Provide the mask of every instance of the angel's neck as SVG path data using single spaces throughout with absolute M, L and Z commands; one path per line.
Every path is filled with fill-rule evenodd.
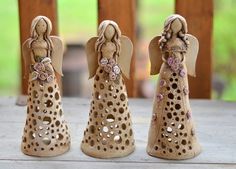
M 106 39 L 106 43 L 108 43 L 112 42 L 111 39 Z
M 171 37 L 171 41 L 172 40 L 177 38 L 177 34 L 173 34 Z
M 41 40 L 45 40 L 44 39 L 43 35 L 39 35 L 37 39 L 38 40 L 43 41 Z

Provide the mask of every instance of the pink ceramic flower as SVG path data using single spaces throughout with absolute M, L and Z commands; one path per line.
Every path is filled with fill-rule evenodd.
M 183 64 L 179 64 L 179 70 L 180 70 L 184 69 Z
M 174 63 L 179 65 L 180 63 L 180 59 L 176 57 L 174 59 Z
M 117 62 L 112 58 L 110 59 L 109 60 L 109 64 L 113 65 Z
M 191 117 L 191 112 L 189 111 L 187 111 L 186 115 L 187 119 L 190 119 Z
M 184 69 L 181 69 L 179 73 L 180 76 L 182 77 L 186 76 L 184 75 L 186 74 Z
M 46 57 L 40 62 L 44 64 L 45 65 L 49 65 L 47 64 L 51 63 L 51 59 L 48 57 Z
M 110 73 L 112 69 L 112 66 L 109 64 L 107 64 L 107 66 L 106 64 L 104 68 L 105 72 Z
M 51 75 L 50 74 L 47 78 L 47 82 L 49 82 L 49 83 L 53 81 L 53 76 Z
M 31 78 L 31 80 L 36 80 L 38 78 L 39 74 L 38 72 L 34 71 L 33 71 L 31 75 L 32 75 Z
M 43 72 L 45 72 L 49 73 L 47 74 L 49 75 L 53 74 L 54 71 L 52 66 L 48 64 L 49 65 L 45 65 L 45 70 L 47 70 Z
M 184 87 L 183 91 L 186 96 L 187 94 L 188 96 L 189 92 L 188 88 Z
M 163 99 L 163 95 L 161 94 L 157 94 L 156 98 L 157 96 L 157 101 L 159 102 Z
M 110 72 L 109 75 L 110 80 L 116 80 L 117 75 L 113 72 Z
M 179 67 L 179 65 L 177 64 L 173 64 L 171 67 L 171 68 L 174 72 L 178 71 Z
M 104 57 L 100 60 L 100 64 L 103 66 L 104 66 L 108 63 L 108 59 Z
M 195 131 L 192 127 L 191 131 L 191 135 L 194 136 L 195 135 Z
M 169 66 L 173 65 L 174 62 L 174 58 L 173 57 L 169 57 L 168 56 L 167 63 Z
M 178 71 L 180 67 L 180 60 L 177 58 L 173 56 L 170 56 L 169 58 L 168 56 L 167 63 L 174 72 Z
M 163 79 L 161 79 L 160 82 L 160 87 L 164 87 L 166 85 L 166 81 Z
M 155 114 L 152 115 L 152 120 L 155 121 L 157 120 L 157 115 Z
M 48 74 L 43 72 L 40 72 L 39 77 L 39 79 L 43 81 L 47 79 L 48 78 Z
M 120 72 L 120 69 L 118 65 L 114 65 L 116 66 L 113 66 L 113 71 L 117 76 Z
M 35 63 L 33 67 L 34 67 L 34 69 L 38 72 L 40 72 L 45 70 L 45 67 L 43 63 Z

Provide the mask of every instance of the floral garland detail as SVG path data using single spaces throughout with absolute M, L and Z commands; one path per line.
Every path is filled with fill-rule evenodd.
M 120 68 L 116 62 L 113 58 L 109 59 L 108 59 L 104 57 L 100 60 L 100 65 L 103 67 L 104 71 L 108 73 L 109 75 L 109 79 L 113 81 L 116 80 L 119 75 L 121 71 Z
M 51 71 L 50 62 L 51 64 L 51 59 L 47 57 L 45 58 L 40 62 L 38 62 L 33 65 L 32 66 L 33 71 L 32 72 L 32 76 L 31 81 L 35 80 L 39 80 L 43 82 L 47 82 L 49 83 L 53 81 L 53 72 Z
M 182 77 L 186 76 L 184 75 L 186 74 L 182 64 L 181 65 L 181 61 L 177 58 L 173 56 L 169 56 L 171 57 L 168 57 L 167 61 L 167 65 L 171 68 L 171 70 L 177 73 L 180 73 L 178 74 Z

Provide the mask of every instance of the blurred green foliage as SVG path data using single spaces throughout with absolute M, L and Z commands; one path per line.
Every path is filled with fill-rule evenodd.
M 0 34 L 0 94 L 3 95 L 14 95 L 17 93 L 19 84 L 20 75 L 19 70 L 20 67 L 19 62 L 19 43 L 18 14 L 17 1 L 13 0 L 9 0 L 7 1 L 1 1 L 0 4 L 0 21 L 1 19 Z
M 169 15 L 173 13 L 174 9 L 174 0 L 167 0 L 169 1 L 163 0 L 149 0 L 145 1 L 139 0 L 137 6 L 138 11 L 137 12 L 137 16 L 138 22 L 141 27 L 142 33 L 142 38 L 144 38 L 150 41 L 150 39 L 159 34 L 161 34 L 162 28 L 163 30 L 164 21 Z
M 67 41 L 87 42 L 88 38 L 95 35 L 97 30 L 97 0 L 58 0 L 58 4 L 59 24 L 59 30 L 60 36 L 61 36 Z
M 235 20 L 236 14 L 236 1 L 234 0 L 215 0 L 215 5 L 214 3 L 215 8 L 214 19 L 214 27 L 213 31 L 214 31 L 213 35 L 214 39 L 214 51 L 213 49 L 214 55 L 214 73 L 216 78 L 221 79 L 225 82 L 225 89 L 223 93 L 222 98 L 225 100 L 236 100 L 236 28 L 236 24 Z
M 214 53 L 213 57 L 214 63 L 214 75 L 224 83 L 225 87 L 223 94 L 220 98 L 227 100 L 236 100 L 236 65 L 235 67 L 236 59 L 236 25 L 235 21 L 236 13 L 236 0 L 215 0 L 214 23 Z M 19 53 L 20 49 L 19 38 L 19 23 L 17 1 L 14 0 L 0 1 L 0 18 L 1 20 L 0 33 L 0 95 L 15 95 L 19 92 L 20 78 L 20 62 Z M 97 0 L 86 0 L 88 1 L 81 0 L 58 0 L 59 28 L 60 36 L 66 41 L 74 41 L 85 42 L 90 37 L 96 35 L 97 19 Z M 174 12 L 174 0 L 139 0 L 139 3 L 137 4 L 138 10 L 137 16 L 140 29 L 142 33 L 141 37 L 146 39 L 148 41 L 154 36 L 160 33 L 163 26 L 163 22 L 167 16 Z M 216 97 L 215 93 L 213 96 Z

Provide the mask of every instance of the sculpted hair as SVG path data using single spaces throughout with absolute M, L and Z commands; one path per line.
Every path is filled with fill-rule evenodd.
M 119 56 L 120 55 L 121 47 L 120 36 L 121 38 L 121 32 L 117 24 L 113 21 L 108 20 L 104 20 L 99 26 L 98 31 L 98 38 L 95 44 L 95 50 L 99 53 L 101 52 L 102 46 L 106 41 L 105 32 L 105 31 L 108 26 L 109 25 L 113 26 L 114 30 L 115 28 L 115 33 L 111 41 L 115 44 L 116 48 L 115 56 Z
M 30 38 L 31 38 L 29 42 L 29 48 L 33 47 L 32 46 L 32 44 L 39 36 L 36 30 L 36 27 L 39 21 L 42 19 L 44 20 L 47 26 L 46 32 L 45 32 L 43 36 L 44 38 L 44 39 L 48 45 L 48 50 L 51 51 L 47 53 L 49 53 L 49 56 L 51 56 L 51 52 L 53 48 L 53 44 L 51 38 L 50 39 L 50 35 L 52 28 L 52 24 L 51 22 L 47 17 L 43 16 L 37 16 L 32 22 L 31 26 L 31 30 L 30 34 L 31 32 Z
M 177 33 L 177 37 L 181 39 L 184 43 L 186 46 L 186 48 L 189 44 L 189 42 L 186 35 L 187 31 L 187 24 L 186 20 L 182 16 L 175 14 L 170 16 L 169 16 L 166 20 L 164 24 L 164 29 L 162 33 L 161 37 L 159 41 L 160 47 L 162 49 L 164 48 L 167 42 L 172 36 L 171 24 L 172 24 L 174 20 L 178 19 L 181 23 L 182 25 L 182 29 Z

